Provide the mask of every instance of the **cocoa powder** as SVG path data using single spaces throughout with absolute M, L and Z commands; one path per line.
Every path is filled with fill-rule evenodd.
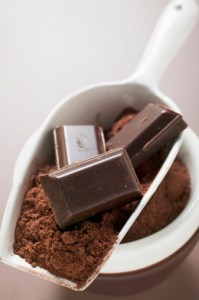
M 59 276 L 64 277 L 75 282 L 81 286 L 93 272 L 98 265 L 100 265 L 105 255 L 117 238 L 117 232 L 108 212 L 99 216 L 93 220 L 87 220 L 70 227 L 66 231 L 62 231 L 56 224 L 54 216 L 44 192 L 39 179 L 40 175 L 53 170 L 53 166 L 45 166 L 35 175 L 34 186 L 27 193 L 23 202 L 20 216 L 16 226 L 15 235 L 14 252 L 25 259 L 34 267 L 39 266 L 46 269 L 52 273 Z
M 66 278 L 75 282 L 80 286 L 84 284 L 87 279 L 101 263 L 103 259 L 117 238 L 118 233 L 137 205 L 135 201 L 129 204 L 78 223 L 68 228 L 64 231 L 57 226 L 53 213 L 44 192 L 40 182 L 40 175 L 54 171 L 56 166 L 52 166 L 45 166 L 39 170 L 35 176 L 33 186 L 27 193 L 24 198 L 19 219 L 16 226 L 15 235 L 15 241 L 13 247 L 15 253 L 22 257 L 34 267 L 38 266 L 46 269 L 53 274 Z M 123 242 L 130 242 L 150 235 L 162 229 L 178 216 L 185 206 L 188 200 L 190 191 L 190 180 L 188 172 L 182 162 L 176 159 L 169 172 L 143 212 L 126 235 Z M 165 157 L 167 149 L 162 150 L 136 170 L 142 185 L 143 193 L 146 192 L 154 177 L 157 173 Z M 135 112 L 127 110 L 118 120 L 108 134 L 110 136 L 114 135 L 123 126 L 134 117 Z
M 144 209 L 141 215 L 137 219 L 124 238 L 123 242 L 128 242 L 146 237 L 160 230 L 166 226 L 174 220 L 181 212 L 186 205 L 190 194 L 190 180 L 189 175 L 187 169 L 181 161 L 177 160 L 172 165 L 170 170 L 163 181 L 158 188 L 156 192 L 151 199 Z M 147 190 L 150 185 L 150 181 L 146 182 L 144 177 L 142 186 Z

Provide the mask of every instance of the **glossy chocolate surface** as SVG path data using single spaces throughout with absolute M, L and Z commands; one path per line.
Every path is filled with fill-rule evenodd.
M 181 115 L 164 107 L 154 104 L 150 103 L 143 108 L 135 117 L 110 139 L 107 143 L 107 149 L 113 149 L 117 147 L 124 147 L 127 151 L 133 163 L 134 167 L 137 167 L 163 147 L 168 141 L 170 141 L 179 135 L 187 126 Z
M 128 155 L 125 149 L 121 148 L 117 148 L 82 162 L 70 165 L 55 172 L 41 177 L 41 181 L 45 192 L 49 200 L 59 227 L 64 228 L 69 225 L 97 214 L 130 202 L 141 197 L 140 185 L 135 172 Z
M 68 126 L 60 126 L 55 128 L 53 132 L 54 136 L 54 144 L 56 160 L 57 168 L 59 169 L 75 162 L 81 161 L 90 158 L 99 154 L 105 152 L 105 144 L 103 131 L 101 127 L 90 125 L 72 125 Z

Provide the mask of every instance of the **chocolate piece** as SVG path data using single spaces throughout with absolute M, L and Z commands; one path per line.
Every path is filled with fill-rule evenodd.
M 144 107 L 144 109 L 139 112 L 136 117 L 135 117 L 110 139 L 107 143 L 107 150 L 113 149 L 117 147 L 124 147 L 127 151 L 132 161 L 134 167 L 137 167 L 154 154 L 159 150 L 169 141 L 173 139 L 179 135 L 187 126 L 181 115 L 164 107 L 154 104 L 150 103 Z
M 54 212 L 55 217 L 58 224 L 61 228 L 65 228 L 66 226 L 102 212 L 130 202 L 141 197 L 140 185 L 128 155 L 124 148 L 118 148 L 84 161 L 69 166 L 58 171 L 41 177 L 41 182 Z
M 55 128 L 53 132 L 54 134 L 54 141 L 56 160 L 57 168 L 59 169 L 75 162 L 81 161 L 90 158 L 99 154 L 105 152 L 105 144 L 103 131 L 101 127 L 90 125 L 77 125 L 73 126 L 60 126 Z

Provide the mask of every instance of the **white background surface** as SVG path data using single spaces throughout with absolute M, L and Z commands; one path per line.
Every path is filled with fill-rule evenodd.
M 14 166 L 18 153 L 26 140 L 40 124 L 54 106 L 68 94 L 88 85 L 97 82 L 123 79 L 131 75 L 135 69 L 159 15 L 168 0 L 59 0 L 0 0 L 0 137 L 1 145 L 0 168 L 0 222 L 2 217 L 12 184 L 12 175 Z M 177 103 L 189 125 L 199 134 L 198 112 L 199 108 L 199 81 L 199 22 L 169 67 L 160 82 L 161 89 Z M 56 300 L 69 299 L 112 299 L 111 297 L 99 296 L 87 292 L 75 293 L 2 264 L 0 264 L 0 299 L 4 300 L 13 299 L 19 300 L 29 299 Z M 134 300 L 167 299 L 182 300 L 186 299 L 199 300 L 199 245 L 176 272 L 165 282 L 147 292 L 134 296 Z M 132 299 L 131 295 L 120 299 Z

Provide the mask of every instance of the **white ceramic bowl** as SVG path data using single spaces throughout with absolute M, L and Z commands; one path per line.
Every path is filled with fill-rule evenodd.
M 65 279 L 54 276 L 46 270 L 39 268 L 34 268 L 23 259 L 13 253 L 14 232 L 17 220 L 19 216 L 24 195 L 30 185 L 31 179 L 37 169 L 53 159 L 53 152 L 52 129 L 59 124 L 99 124 L 105 128 L 109 126 L 123 109 L 127 107 L 133 107 L 139 110 L 148 102 L 164 104 L 174 110 L 179 111 L 174 102 L 161 93 L 156 86 L 157 81 L 195 23 L 198 15 L 198 6 L 194 0 L 174 1 L 167 7 L 151 40 L 141 63 L 134 76 L 125 81 L 102 84 L 88 88 L 65 99 L 54 109 L 41 126 L 33 135 L 24 147 L 19 157 L 14 171 L 13 186 L 6 208 L 1 228 L 0 241 L 0 257 L 3 262 L 12 266 L 49 280 L 58 284 L 68 285 Z M 192 193 L 188 206 L 180 216 L 170 225 L 159 233 L 136 242 L 119 246 L 104 267 L 103 274 L 121 274 L 125 272 L 134 272 L 160 262 L 183 246 L 193 235 L 199 224 L 199 211 L 197 201 L 199 193 L 197 182 L 199 167 L 196 155 L 199 149 L 198 140 L 191 131 L 187 130 L 181 154 L 190 171 L 192 180 Z M 174 159 L 181 142 L 180 139 L 173 152 L 172 160 Z M 168 51 L 168 44 L 175 46 Z M 181 7 L 179 12 L 179 2 Z
M 102 270 L 102 273 L 111 276 L 108 280 L 111 279 L 113 274 L 121 275 L 125 272 L 135 272 L 151 266 L 158 263 L 173 254 L 183 246 L 194 234 L 199 226 L 199 186 L 197 180 L 199 177 L 199 163 L 198 159 L 199 147 L 199 143 L 198 139 L 190 129 L 186 129 L 184 133 L 184 138 L 183 145 L 180 152 L 180 156 L 187 166 L 191 175 L 192 185 L 192 192 L 187 206 L 182 213 L 177 219 L 164 229 L 153 235 L 135 242 L 123 244 L 118 246 Z M 19 216 L 24 195 L 29 187 L 32 177 L 37 169 L 46 163 L 52 161 L 53 151 L 52 129 L 57 122 L 54 118 L 52 122 L 43 133 L 41 140 L 36 149 L 34 149 L 37 140 L 42 128 L 38 129 L 25 147 L 20 156 L 15 169 L 13 186 L 6 209 L 2 223 L 0 241 L 0 254 L 1 260 L 5 263 L 22 270 L 49 280 L 55 283 L 65 285 L 67 280 L 53 275 L 46 270 L 39 268 L 34 268 L 23 259 L 13 253 L 14 232 L 17 220 Z M 80 118 L 81 114 L 77 109 L 78 105 L 77 101 L 66 102 L 62 104 L 62 110 L 69 125 L 72 121 L 68 122 L 72 114 L 73 124 L 80 123 L 93 123 L 93 115 L 83 120 Z M 129 100 L 121 105 L 121 100 L 112 98 L 112 103 L 105 107 L 103 101 L 96 102 L 95 109 L 100 112 L 102 116 L 111 114 L 113 106 L 119 106 L 121 110 L 130 105 Z M 162 102 L 162 100 L 151 96 L 151 100 Z M 109 119 L 103 118 L 101 123 L 108 123 Z

